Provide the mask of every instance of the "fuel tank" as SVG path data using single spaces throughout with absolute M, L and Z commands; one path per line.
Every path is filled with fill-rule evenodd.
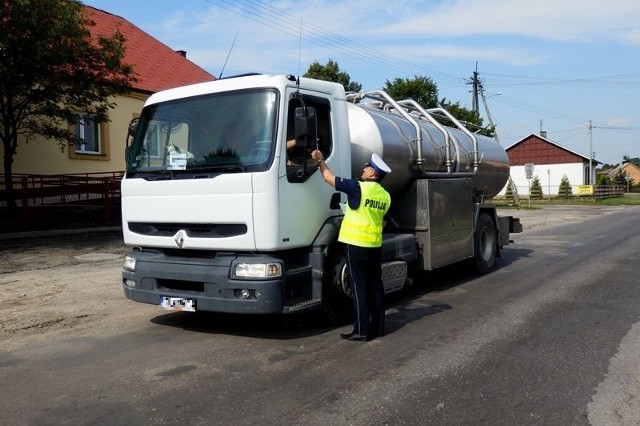
M 360 177 L 364 163 L 368 162 L 372 153 L 377 153 L 391 168 L 392 172 L 384 178 L 382 184 L 393 196 L 402 193 L 414 180 L 422 178 L 454 178 L 466 176 L 471 177 L 474 195 L 477 200 L 495 195 L 504 187 L 509 175 L 509 161 L 505 150 L 492 138 L 480 135 L 470 135 L 457 128 L 447 127 L 439 128 L 427 120 L 418 116 L 411 116 L 421 129 L 421 150 L 418 149 L 416 128 L 409 120 L 396 112 L 382 109 L 374 105 L 348 103 L 349 125 L 351 137 L 352 165 L 352 177 Z M 475 144 L 478 149 L 477 155 L 473 154 Z M 448 141 L 442 129 L 450 136 Z

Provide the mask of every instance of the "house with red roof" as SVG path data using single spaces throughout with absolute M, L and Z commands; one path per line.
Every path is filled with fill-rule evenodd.
M 506 149 L 510 164 L 510 175 L 519 195 L 528 196 L 531 180 L 537 177 L 541 185 L 544 197 L 557 195 L 562 177 L 566 176 L 569 180 L 574 194 L 578 193 L 578 186 L 594 184 L 590 177 L 596 175 L 593 171 L 599 162 L 584 156 L 548 139 L 544 131 L 540 135 L 530 134 Z M 505 194 L 506 186 L 499 194 Z
M 151 94 L 163 90 L 184 85 L 214 80 L 215 77 L 188 59 L 185 51 L 175 51 L 122 17 L 114 15 L 105 11 L 85 6 L 84 11 L 95 24 L 91 29 L 92 35 L 96 38 L 101 35 L 108 36 L 118 29 L 126 39 L 126 49 L 124 62 L 132 65 L 138 81 L 134 84 L 133 91 L 126 96 L 122 96 L 112 99 L 117 106 L 109 112 L 109 122 L 99 124 L 79 113 L 77 122 L 72 124 L 74 130 L 86 141 L 82 145 L 67 147 L 62 153 L 57 144 L 43 139 L 19 144 L 18 152 L 14 159 L 13 171 L 17 174 L 46 174 L 109 173 L 123 171 L 125 167 L 125 148 L 128 126 L 131 120 L 139 115 L 145 101 Z

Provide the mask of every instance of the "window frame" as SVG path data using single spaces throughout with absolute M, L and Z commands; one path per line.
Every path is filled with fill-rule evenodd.
M 287 135 L 285 139 L 285 148 L 287 159 L 286 166 L 287 180 L 291 183 L 302 183 L 307 181 L 318 169 L 318 165 L 310 159 L 309 153 L 302 153 L 302 157 L 295 161 L 288 161 L 294 157 L 287 150 L 286 144 L 295 131 L 295 123 L 294 112 L 296 107 L 301 105 L 297 98 L 301 93 L 304 100 L 304 105 L 316 107 L 316 131 L 319 138 L 319 148 L 327 159 L 333 153 L 333 120 L 332 105 L 329 98 L 312 92 L 300 91 L 289 93 L 287 105 L 286 120 L 284 127 Z M 293 150 L 298 150 L 298 157 L 300 154 L 299 147 L 294 147 Z
M 108 121 L 101 122 L 99 123 L 92 119 L 90 114 L 81 112 L 77 114 L 76 122 L 70 123 L 69 131 L 73 134 L 79 137 L 83 133 L 82 129 L 79 129 L 79 124 L 87 118 L 91 119 L 93 125 L 93 129 L 97 143 L 98 151 L 93 151 L 85 150 L 86 144 L 71 144 L 68 151 L 70 159 L 77 159 L 90 160 L 107 161 L 110 159 L 109 146 L 109 140 Z

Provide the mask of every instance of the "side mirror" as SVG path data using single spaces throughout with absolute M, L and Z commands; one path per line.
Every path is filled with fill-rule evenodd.
M 129 124 L 128 129 L 128 134 L 130 137 L 134 137 L 138 127 L 139 122 L 139 118 L 133 118 Z
M 315 144 L 317 130 L 316 117 L 316 111 L 314 107 L 297 107 L 295 110 L 295 132 L 296 140 L 302 139 L 307 141 L 312 140 Z
M 128 128 L 126 141 L 125 146 L 125 163 L 128 163 L 129 155 L 130 155 L 131 147 L 130 141 L 135 135 L 136 134 L 139 122 L 139 118 L 135 118 L 130 121 Z

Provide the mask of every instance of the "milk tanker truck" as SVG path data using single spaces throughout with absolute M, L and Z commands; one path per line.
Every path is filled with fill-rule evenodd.
M 495 206 L 488 202 L 504 185 L 509 175 L 508 158 L 503 148 L 491 138 L 471 133 L 444 109 L 424 109 L 413 100 L 395 100 L 383 91 L 346 93 L 340 84 L 304 78 L 251 74 L 157 92 L 147 100 L 139 118 L 130 127 L 131 142 L 127 148 L 127 168 L 121 184 L 123 237 L 130 250 L 124 260 L 122 279 L 126 298 L 175 310 L 258 314 L 291 313 L 321 307 L 330 320 L 343 321 L 351 313 L 350 291 L 343 247 L 337 240 L 347 196 L 326 185 L 309 153 L 317 147 L 324 153 L 326 163 L 337 176 L 357 177 L 373 152 L 383 158 L 393 171 L 381 182 L 393 197 L 383 238 L 383 282 L 386 293 L 398 291 L 409 284 L 414 271 L 428 271 L 465 260 L 481 273 L 490 272 L 501 249 L 509 243 L 509 234 L 523 231 L 518 218 L 497 215 Z

